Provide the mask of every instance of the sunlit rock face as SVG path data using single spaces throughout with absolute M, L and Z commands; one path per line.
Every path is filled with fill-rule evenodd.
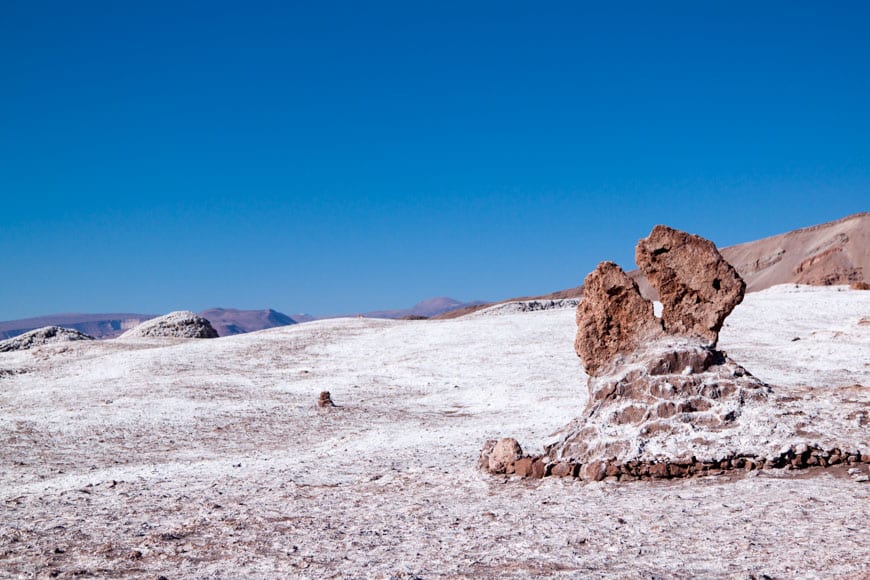
M 653 288 L 657 290 L 663 307 L 662 320 L 665 332 L 669 334 L 696 338 L 714 347 L 724 320 L 743 299 L 746 286 L 739 274 L 721 255 L 713 243 L 703 238 L 658 224 L 647 238 L 640 240 L 636 247 L 636 263 Z
M 763 403 L 771 389 L 715 348 L 723 321 L 742 299 L 746 285 L 709 240 L 664 226 L 658 226 L 636 246 L 636 261 L 652 287 L 656 289 L 662 302 L 662 319 L 655 317 L 652 303 L 641 296 L 637 284 L 612 262 L 603 262 L 585 279 L 583 300 L 578 304 L 575 349 L 587 370 L 589 398 L 581 417 L 562 430 L 563 438 L 547 450 L 550 461 L 578 464 L 581 477 L 596 479 L 603 465 L 662 459 L 683 463 L 717 459 L 729 453 L 729 431 L 741 430 L 745 407 Z
M 576 313 L 577 330 L 574 347 L 588 375 L 588 402 L 578 417 L 556 433 L 543 455 L 525 456 L 514 439 L 502 439 L 498 455 L 495 440 L 489 441 L 481 456 L 481 466 L 492 473 L 539 477 L 550 475 L 595 480 L 607 478 L 683 477 L 732 469 L 823 466 L 861 459 L 864 452 L 844 449 L 834 436 L 821 435 L 808 441 L 806 428 L 812 414 L 794 404 L 794 397 L 776 396 L 771 388 L 715 347 L 725 319 L 743 299 L 746 284 L 710 241 L 664 226 L 658 226 L 636 246 L 636 263 L 662 301 L 661 318 L 655 316 L 652 303 L 641 295 L 637 283 L 613 262 L 603 262 L 586 277 L 583 296 Z

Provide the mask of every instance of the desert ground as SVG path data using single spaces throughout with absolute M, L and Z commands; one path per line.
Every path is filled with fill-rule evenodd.
M 586 402 L 585 375 L 572 346 L 575 328 L 573 307 L 525 312 L 502 308 L 452 320 L 398 321 L 350 318 L 319 321 L 218 339 L 122 339 L 52 345 L 0 355 L 0 577 L 305 578 L 525 577 L 532 576 L 651 578 L 870 577 L 870 466 L 866 463 L 827 469 L 751 471 L 683 480 L 585 483 L 568 478 L 523 479 L 485 474 L 475 465 L 485 439 L 515 436 L 527 452 L 541 452 L 550 435 L 578 415 Z M 748 295 L 726 322 L 719 344 L 731 357 L 780 392 L 792 391 L 823 410 L 828 390 L 848 388 L 852 402 L 868 410 L 844 425 L 870 455 L 870 291 L 785 285 Z M 325 389 L 339 407 L 318 410 L 314 402 Z

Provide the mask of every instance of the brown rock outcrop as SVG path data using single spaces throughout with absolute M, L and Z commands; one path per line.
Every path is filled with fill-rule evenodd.
M 499 440 L 488 440 L 481 453 L 479 461 L 479 465 L 493 474 L 514 473 L 516 464 L 523 456 L 522 450 L 518 442 L 512 438 L 503 438 Z
M 493 473 L 518 473 L 526 477 L 570 476 L 592 481 L 608 478 L 686 477 L 729 469 L 750 469 L 790 466 L 798 468 L 827 464 L 827 443 L 815 444 L 813 455 L 806 444 L 794 444 L 807 420 L 799 409 L 786 409 L 788 398 L 775 399 L 772 389 L 714 347 L 724 320 L 743 298 L 745 283 L 709 240 L 658 225 L 647 238 L 639 241 L 636 251 L 638 264 L 660 296 L 663 304 L 662 320 L 655 317 L 652 303 L 641 296 L 637 283 L 612 262 L 603 262 L 586 278 L 584 296 L 577 309 L 575 349 L 588 373 L 588 400 L 582 415 L 561 430 L 542 456 L 525 457 L 514 438 L 488 442 L 481 455 L 481 467 Z
M 333 401 L 331 397 L 331 393 L 328 391 L 322 391 L 319 396 L 317 403 L 317 407 L 322 408 L 330 408 L 336 406 Z
M 589 374 L 587 407 L 580 418 L 565 428 L 561 440 L 546 451 L 550 463 L 579 465 L 579 475 L 587 479 L 605 478 L 608 465 L 664 457 L 686 463 L 695 455 L 717 458 L 732 439 L 729 433 L 740 426 L 745 407 L 765 400 L 770 388 L 714 348 L 724 319 L 742 299 L 746 287 L 739 275 L 721 256 L 713 243 L 700 237 L 659 225 L 636 246 L 636 261 L 652 287 L 658 291 L 663 305 L 661 320 L 654 316 L 652 303 L 641 296 L 637 284 L 613 263 L 603 262 L 587 277 L 583 299 L 578 307 L 575 348 Z M 661 462 L 652 471 L 666 469 Z
M 636 248 L 636 260 L 638 267 L 658 293 L 663 306 L 662 321 L 665 331 L 669 334 L 698 338 L 711 346 L 715 346 L 723 321 L 742 300 L 746 286 L 739 274 L 721 255 L 712 242 L 703 238 L 658 224 L 647 238 L 640 240 Z
M 612 262 L 602 262 L 585 279 L 584 296 L 577 309 L 576 320 L 578 328 L 575 343 L 575 350 L 581 359 L 588 374 L 593 376 L 616 356 L 633 351 L 644 341 L 662 335 L 661 322 L 655 317 L 652 303 L 642 297 L 635 282 L 627 276 L 619 266 Z

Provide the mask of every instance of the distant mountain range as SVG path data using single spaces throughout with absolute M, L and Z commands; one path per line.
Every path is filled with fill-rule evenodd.
M 155 317 L 157 315 L 125 313 L 98 314 L 64 313 L 10 321 L 0 322 L 0 340 L 14 337 L 29 331 L 47 326 L 59 326 L 65 328 L 73 329 L 96 338 L 113 338 L 145 321 Z
M 437 297 L 420 302 L 410 308 L 367 312 L 362 314 L 364 317 L 375 318 L 400 319 L 405 318 L 428 318 L 432 317 L 461 308 L 480 304 L 484 303 L 479 301 L 464 303 L 454 299 L 446 297 Z
M 66 313 L 4 322 L 0 322 L 0 340 L 16 336 L 33 329 L 48 326 L 57 326 L 74 329 L 99 339 L 115 338 L 124 332 L 140 324 L 158 316 L 151 314 L 86 314 Z M 198 313 L 210 322 L 221 337 L 292 324 L 297 322 L 288 316 L 274 310 L 245 310 L 214 308 Z
M 0 340 L 14 337 L 34 329 L 49 326 L 59 326 L 76 330 L 99 339 L 115 338 L 124 332 L 159 315 L 126 313 L 96 314 L 65 313 L 10 321 L 0 322 Z M 198 313 L 211 323 L 220 336 L 228 336 L 315 320 L 318 318 L 305 314 L 290 316 L 272 309 L 258 310 L 244 310 L 225 308 L 211 308 Z M 397 319 L 404 318 L 427 318 L 474 303 L 464 303 L 447 297 L 441 297 L 423 301 L 410 308 L 361 313 L 364 317 Z
M 819 285 L 845 284 L 870 281 L 870 212 L 864 212 L 826 223 L 796 230 L 778 235 L 721 249 L 722 254 L 738 271 L 746 282 L 749 293 L 778 284 L 789 283 Z M 65 313 L 4 322 L 0 322 L 0 340 L 17 336 L 33 329 L 54 325 L 77 330 L 99 339 L 114 338 L 129 329 L 158 315 L 125 313 L 103 314 L 81 314 Z M 538 300 L 575 298 L 582 295 L 582 285 L 544 295 L 513 298 L 496 302 L 461 302 L 452 298 L 440 297 L 422 301 L 410 308 L 364 312 L 362 316 L 373 318 L 455 318 L 491 305 L 521 300 Z M 289 316 L 271 309 L 261 310 L 247 310 L 212 308 L 199 313 L 207 319 L 222 337 L 314 320 L 313 316 L 302 314 Z M 643 294 L 649 298 L 656 298 L 655 294 L 638 271 L 628 272 L 638 283 Z
M 271 309 L 261 310 L 246 310 L 214 308 L 199 312 L 199 315 L 208 320 L 220 336 L 236 335 L 264 329 L 295 324 L 296 320 L 284 314 Z

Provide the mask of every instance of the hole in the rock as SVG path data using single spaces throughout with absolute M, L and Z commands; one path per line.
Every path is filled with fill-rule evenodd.
M 719 289 L 720 291 L 721 283 L 720 279 L 716 278 L 717 279 L 714 279 L 712 284 L 714 289 L 718 291 Z
M 652 253 L 653 256 L 656 256 L 669 252 L 669 248 L 659 248 L 655 250 Z

